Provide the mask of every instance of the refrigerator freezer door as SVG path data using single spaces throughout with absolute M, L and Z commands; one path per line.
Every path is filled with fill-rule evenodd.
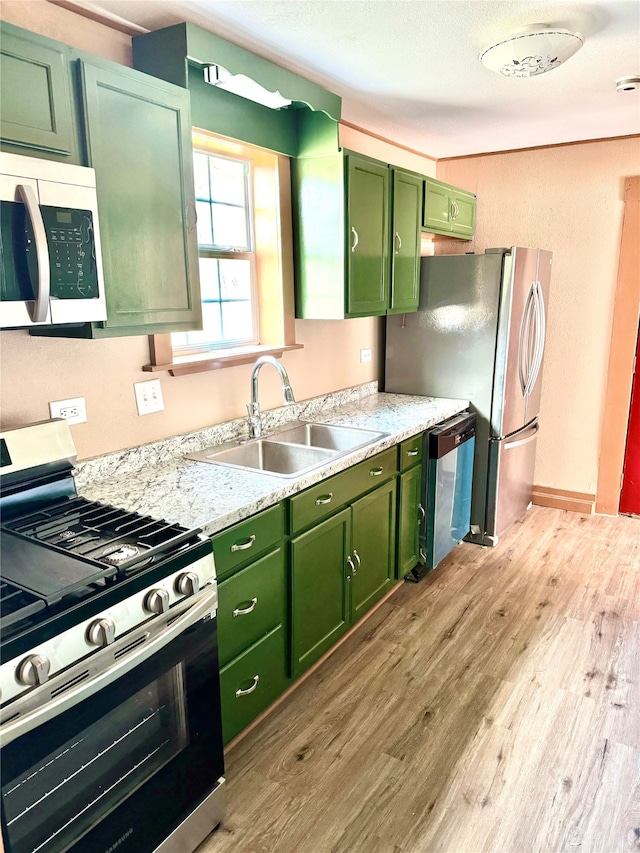
M 489 468 L 486 531 L 488 536 L 495 544 L 512 523 L 522 518 L 531 504 L 534 472 L 537 437 L 539 426 L 537 420 L 524 429 L 504 440 L 491 439 L 489 451 Z
M 535 416 L 527 417 L 526 403 L 527 369 L 530 362 L 534 336 L 535 296 L 538 266 L 538 250 L 518 247 L 512 250 L 510 269 L 506 266 L 500 304 L 500 313 L 496 346 L 495 390 L 491 418 L 491 436 L 498 438 L 515 433 Z

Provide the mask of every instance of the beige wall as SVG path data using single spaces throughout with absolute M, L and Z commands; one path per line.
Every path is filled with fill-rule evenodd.
M 174 435 L 244 415 L 250 392 L 250 366 L 241 366 L 178 378 L 162 373 L 150 375 L 140 369 L 150 361 L 147 336 L 96 341 L 80 341 L 31 337 L 26 331 L 5 331 L 0 335 L 1 383 L 1 426 L 5 428 L 49 418 L 48 401 L 85 396 L 89 422 L 71 427 L 80 459 Z M 282 360 L 289 374 L 296 398 L 300 400 L 377 379 L 380 365 L 378 356 L 381 320 L 367 319 L 343 321 L 296 321 L 296 339 L 305 349 L 285 353 Z M 121 33 L 46 2 L 2 2 L 0 16 L 7 21 L 111 59 L 130 65 L 130 39 Z M 133 383 L 159 377 L 165 403 L 165 411 L 141 417 L 137 415 Z M 263 410 L 281 405 L 281 392 L 275 371 L 263 370 L 260 377 L 260 397 Z M 360 348 L 371 348 L 375 356 L 370 364 L 359 363 Z
M 448 160 L 438 162 L 437 178 L 478 193 L 477 234 L 472 244 L 448 240 L 436 244 L 436 254 L 457 251 L 483 251 L 486 247 L 515 245 L 536 246 L 552 250 L 554 257 L 548 313 L 548 340 L 545 358 L 541 410 L 542 427 L 538 448 L 535 484 L 595 495 L 596 489 L 623 208 L 624 177 L 640 173 L 640 137 Z

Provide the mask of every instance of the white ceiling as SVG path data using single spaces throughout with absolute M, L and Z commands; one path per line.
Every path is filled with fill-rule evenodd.
M 640 92 L 616 93 L 615 80 L 622 76 L 640 75 L 640 3 L 636 0 L 602 0 L 596 3 L 513 0 L 192 0 L 100 0 L 80 5 L 103 9 L 151 30 L 186 20 L 200 25 L 339 94 L 343 100 L 343 120 L 436 158 L 640 133 Z M 559 68 L 529 79 L 503 77 L 484 68 L 477 60 L 481 49 L 529 24 L 547 23 L 582 33 L 586 38 L 583 48 Z

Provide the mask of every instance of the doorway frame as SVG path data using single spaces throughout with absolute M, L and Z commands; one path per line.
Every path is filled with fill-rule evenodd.
M 624 179 L 624 210 L 620 246 L 618 273 L 611 334 L 611 345 L 607 377 L 607 385 L 601 439 L 595 512 L 610 515 L 618 515 L 634 370 L 634 364 L 640 317 L 640 195 L 640 175 Z

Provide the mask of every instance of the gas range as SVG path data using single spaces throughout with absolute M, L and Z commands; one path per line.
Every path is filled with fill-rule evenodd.
M 0 525 L 1 572 L 0 587 L 0 694 L 2 705 L 90 653 L 114 642 L 116 638 L 166 611 L 216 580 L 209 541 L 200 531 L 86 499 L 77 494 L 72 469 L 75 452 L 66 421 L 53 420 L 1 433 L 2 463 L 0 474 L 2 521 Z M 37 666 L 30 660 L 16 660 L 37 647 Z M 61 658 L 61 645 L 67 650 Z M 69 642 L 60 642 L 63 634 Z
M 75 449 L 66 420 L 52 420 L 0 433 L 0 735 L 3 771 L 0 790 L 2 836 L 7 853 L 98 853 L 118 848 L 121 853 L 173 853 L 192 850 L 223 819 L 225 791 L 217 647 L 217 589 L 211 541 L 199 531 L 78 496 L 73 475 Z

